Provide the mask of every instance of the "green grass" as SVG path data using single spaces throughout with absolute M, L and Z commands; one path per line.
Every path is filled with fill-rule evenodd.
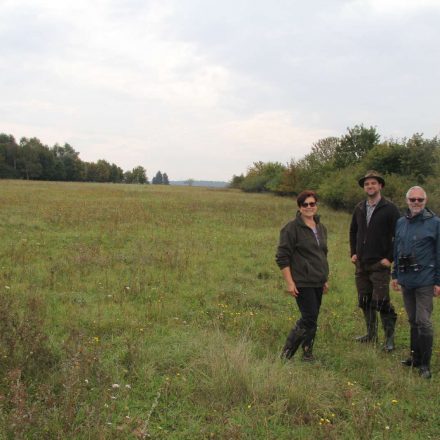
M 399 315 L 396 352 L 387 355 L 378 348 L 356 345 L 352 338 L 365 330 L 357 307 L 352 267 L 348 257 L 348 215 L 320 207 L 320 214 L 329 231 L 331 290 L 323 301 L 315 350 L 318 360 L 310 366 L 297 359 L 284 364 L 278 357 L 287 333 L 299 315 L 295 303 L 284 291 L 283 279 L 274 261 L 279 230 L 296 212 L 292 199 L 227 190 L 176 187 L 0 181 L 0 438 L 11 439 L 163 439 L 401 439 L 440 438 L 440 417 L 436 409 L 440 399 L 439 345 L 435 344 L 432 381 L 422 381 L 417 374 L 398 365 L 408 350 L 408 326 L 400 295 L 392 293 Z M 434 311 L 434 324 L 440 329 L 438 312 Z

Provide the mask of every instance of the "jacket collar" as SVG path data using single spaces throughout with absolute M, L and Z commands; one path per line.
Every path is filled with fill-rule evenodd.
M 382 195 L 379 201 L 376 205 L 375 209 L 377 209 L 383 206 L 388 204 L 388 202 Z M 366 211 L 366 205 L 368 202 L 368 200 L 366 199 L 360 203 L 360 208 L 364 211 Z
M 405 216 L 408 220 L 413 221 L 421 221 L 429 219 L 435 216 L 435 213 L 428 208 L 426 206 L 420 213 L 414 216 L 411 216 L 411 213 L 409 209 L 406 210 Z
M 301 215 L 300 211 L 297 211 L 296 215 L 296 219 L 301 226 L 303 226 L 307 227 L 307 226 L 304 222 L 301 216 Z M 316 224 L 318 225 L 320 222 L 320 217 L 319 215 L 315 215 L 314 218 Z

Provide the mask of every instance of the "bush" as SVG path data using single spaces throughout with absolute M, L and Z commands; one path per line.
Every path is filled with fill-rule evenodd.
M 358 202 L 364 197 L 363 194 L 362 188 L 360 188 L 357 182 L 359 178 L 362 174 L 358 166 L 352 166 L 346 168 L 343 173 L 339 172 L 330 173 L 327 180 L 322 183 L 319 188 L 318 193 L 324 202 L 329 206 L 335 209 L 342 209 L 352 211 Z

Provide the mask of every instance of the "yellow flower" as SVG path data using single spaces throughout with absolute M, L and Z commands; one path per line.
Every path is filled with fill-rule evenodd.
M 398 400 L 394 399 L 390 402 L 393 404 L 397 404 L 398 402 Z

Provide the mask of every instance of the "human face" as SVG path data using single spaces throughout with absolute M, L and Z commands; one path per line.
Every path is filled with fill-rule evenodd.
M 409 192 L 407 199 L 407 203 L 412 216 L 419 214 L 425 207 L 426 205 L 427 199 L 426 195 L 424 191 L 418 188 L 415 188 Z
M 316 213 L 318 208 L 317 207 L 316 199 L 312 196 L 308 196 L 304 201 L 299 208 L 301 215 L 307 218 L 312 218 Z M 312 204 L 312 206 L 309 205 Z
M 365 179 L 363 187 L 364 187 L 364 192 L 367 194 L 368 198 L 374 199 L 375 198 L 380 194 L 382 188 L 382 184 L 376 179 L 374 178 L 369 178 Z

